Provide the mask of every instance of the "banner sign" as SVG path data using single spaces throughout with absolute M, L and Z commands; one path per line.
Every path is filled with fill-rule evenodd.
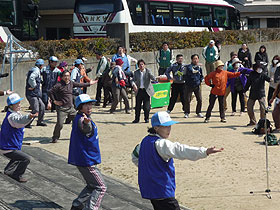
M 169 104 L 170 95 L 170 91 L 171 83 L 169 82 L 167 83 L 159 83 L 153 84 L 154 90 L 155 93 L 151 99 L 151 108 L 155 108 L 159 107 L 168 106 Z

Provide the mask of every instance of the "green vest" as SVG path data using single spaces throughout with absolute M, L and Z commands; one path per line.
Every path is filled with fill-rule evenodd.
M 169 67 L 170 67 L 171 63 L 172 57 L 170 49 L 169 49 L 166 51 L 165 52 L 162 48 L 160 51 L 159 64 L 160 68 L 165 68 L 165 69 Z

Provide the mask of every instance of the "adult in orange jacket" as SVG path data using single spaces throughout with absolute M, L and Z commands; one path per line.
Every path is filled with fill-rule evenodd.
M 206 75 L 205 80 L 206 85 L 212 87 L 211 92 L 209 98 L 209 105 L 207 110 L 206 117 L 204 123 L 208 123 L 211 116 L 211 112 L 214 106 L 216 99 L 217 98 L 218 98 L 219 104 L 219 110 L 220 114 L 221 122 L 225 123 L 226 121 L 225 114 L 223 106 L 223 100 L 226 90 L 226 86 L 228 78 L 234 78 L 240 76 L 240 72 L 230 72 L 223 70 L 224 64 L 221 60 L 219 60 L 214 63 L 215 71 L 210 73 L 211 74 Z

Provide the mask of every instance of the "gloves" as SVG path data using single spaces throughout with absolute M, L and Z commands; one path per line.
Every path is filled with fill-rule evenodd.
M 210 87 L 214 88 L 216 86 L 214 84 L 210 84 Z

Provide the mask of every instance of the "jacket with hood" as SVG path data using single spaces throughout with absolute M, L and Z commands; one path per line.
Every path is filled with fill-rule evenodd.
M 264 45 L 262 45 L 259 50 L 259 52 L 256 52 L 255 57 L 255 59 L 254 59 L 256 63 L 260 63 L 261 64 L 263 69 L 266 74 L 267 70 L 267 66 L 269 61 L 268 60 L 268 56 L 266 52 L 266 48 Z M 262 54 L 261 49 L 262 48 L 264 48 L 265 50 Z
M 243 66 L 246 68 L 251 68 L 252 66 L 252 58 L 250 50 L 247 47 L 247 49 L 245 52 L 241 47 L 238 52 L 238 57 L 240 61 L 241 61 Z M 245 60 L 245 57 L 249 58 L 247 59 L 249 60 Z

